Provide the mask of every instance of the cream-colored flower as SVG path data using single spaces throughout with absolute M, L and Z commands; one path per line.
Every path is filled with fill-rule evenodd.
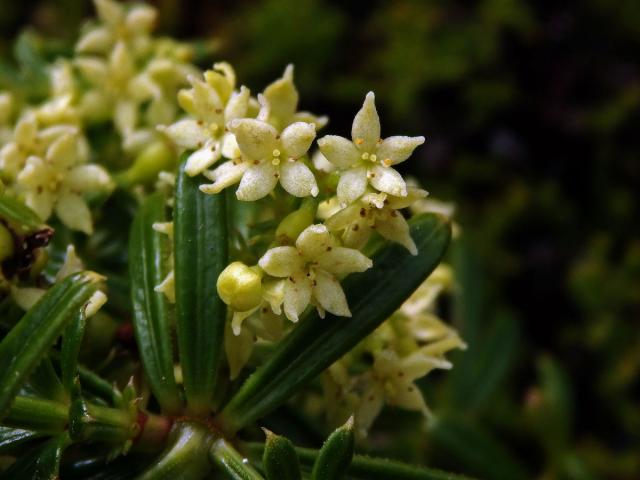
M 362 382 L 364 386 L 360 404 L 355 413 L 359 429 L 366 432 L 380 412 L 385 404 L 399 407 L 405 409 L 428 413 L 428 409 L 421 392 L 414 382 L 436 368 L 448 368 L 450 365 L 423 354 L 419 351 L 401 358 L 394 351 L 384 350 L 375 354 L 372 370 L 363 377 Z
M 61 134 L 51 142 L 42 156 L 31 155 L 27 157 L 22 168 L 16 176 L 14 187 L 18 194 L 24 196 L 25 203 L 39 215 L 42 220 L 46 221 L 54 210 L 58 218 L 70 228 L 89 234 L 93 231 L 90 209 L 83 197 L 84 193 L 109 191 L 113 186 L 110 176 L 103 167 L 93 164 L 86 164 L 87 150 L 85 140 L 75 131 L 61 130 Z
M 383 193 L 376 194 L 372 193 L 366 193 L 349 205 L 331 216 L 325 223 L 332 232 L 342 232 L 342 240 L 347 247 L 361 249 L 367 243 L 373 232 L 377 231 L 380 235 L 389 240 L 400 244 L 407 248 L 411 254 L 416 255 L 418 250 L 410 235 L 409 225 L 399 210 L 407 207 L 417 200 L 427 195 L 426 191 L 409 187 L 406 196 L 395 196 Z
M 364 194 L 368 184 L 378 191 L 399 197 L 407 196 L 406 182 L 392 166 L 405 161 L 416 147 L 424 143 L 424 137 L 393 136 L 380 140 L 380 123 L 373 92 L 369 92 L 360 111 L 355 116 L 352 126 L 352 140 L 333 135 L 326 136 L 318 140 L 318 146 L 327 159 L 341 170 L 341 174 L 337 189 L 337 194 L 341 204 L 345 206 L 352 203 Z
M 278 130 L 282 130 L 293 123 L 298 122 L 312 123 L 317 130 L 325 126 L 328 120 L 326 116 L 318 117 L 308 112 L 297 112 L 299 95 L 293 80 L 294 74 L 294 67 L 290 64 L 286 68 L 282 77 L 266 87 L 263 93 L 265 99 L 269 106 L 269 112 L 265 120 L 272 125 Z
M 337 277 L 366 270 L 372 266 L 371 260 L 356 250 L 340 246 L 337 241 L 322 224 L 316 224 L 308 227 L 300 234 L 294 246 L 271 247 L 259 261 L 260 267 L 268 274 L 274 277 L 285 278 L 283 297 L 284 314 L 292 321 L 297 322 L 300 315 L 312 301 L 323 315 L 324 310 L 340 316 L 351 316 L 345 295 Z
M 204 81 L 194 77 L 188 78 L 193 88 L 180 91 L 178 98 L 182 108 L 190 114 L 192 118 L 181 120 L 171 126 L 159 128 L 181 149 L 195 150 L 188 158 L 185 170 L 190 176 L 195 176 L 211 166 L 223 156 L 227 158 L 236 158 L 240 155 L 234 135 L 226 130 L 226 125 L 231 121 L 246 116 L 249 105 L 250 93 L 246 87 L 241 87 L 239 91 L 235 91 L 235 73 L 228 63 L 216 63 L 212 69 L 204 73 Z
M 243 158 L 224 163 L 214 170 L 204 174 L 215 183 L 208 185 L 201 185 L 201 190 L 206 193 L 217 193 L 228 186 L 240 181 L 236 196 L 240 201 L 255 201 L 269 194 L 279 182 L 288 193 L 297 197 L 316 196 L 319 190 L 313 173 L 301 159 L 308 151 L 315 136 L 315 125 L 301 121 L 293 123 L 280 132 L 267 122 L 260 119 L 245 119 L 232 120 L 228 128 L 234 133 Z
M 151 47 L 151 41 L 150 34 L 154 27 L 157 17 L 157 12 L 153 7 L 142 4 L 135 5 L 127 9 L 124 4 L 111 0 L 93 0 L 98 15 L 99 23 L 89 26 L 76 44 L 76 52 L 83 54 L 104 54 L 110 51 L 118 41 L 126 42 L 127 47 L 134 55 L 139 56 L 149 54 Z

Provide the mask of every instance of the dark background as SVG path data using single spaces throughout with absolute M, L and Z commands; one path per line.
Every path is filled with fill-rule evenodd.
M 443 305 L 471 347 L 466 353 L 454 355 L 455 370 L 425 380 L 425 393 L 436 417 L 427 434 L 396 445 L 385 445 L 384 430 L 416 418 L 396 411 L 382 418 L 373 445 L 399 456 L 487 478 L 640 479 L 640 218 L 636 192 L 640 186 L 640 4 L 639 0 L 529 1 L 525 0 L 349 2 L 322 0 L 275 0 L 222 2 L 165 0 L 152 2 L 161 9 L 159 32 L 185 39 L 202 39 L 215 53 L 203 56 L 204 68 L 214 59 L 231 61 L 241 81 L 256 93 L 281 73 L 287 63 L 294 63 L 303 109 L 330 116 L 329 131 L 345 136 L 367 90 L 375 90 L 384 136 L 394 134 L 426 135 L 427 141 L 404 166 L 404 172 L 416 176 L 433 197 L 456 204 L 456 220 L 463 231 L 449 255 L 458 275 L 458 294 Z M 0 48 L 4 62 L 12 62 L 12 41 L 27 24 L 40 33 L 55 36 L 63 50 L 75 37 L 79 21 L 92 14 L 91 3 L 69 0 L 53 2 L 1 0 L 0 5 Z

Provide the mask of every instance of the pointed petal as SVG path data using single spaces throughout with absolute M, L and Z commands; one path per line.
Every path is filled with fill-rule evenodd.
M 222 164 L 212 171 L 205 171 L 204 175 L 215 183 L 211 184 L 206 184 L 199 187 L 202 192 L 210 194 L 218 193 L 229 186 L 235 184 L 240 180 L 247 169 L 249 165 L 245 162 L 240 162 L 236 160 L 231 160 Z
M 387 239 L 402 245 L 413 255 L 417 255 L 418 252 L 415 243 L 411 237 L 409 226 L 402 214 L 392 209 L 383 219 L 378 219 L 376 222 L 376 227 L 381 236 Z
M 287 318 L 293 322 L 297 322 L 300 314 L 304 311 L 309 304 L 312 294 L 311 283 L 304 273 L 300 273 L 288 279 L 285 284 L 284 301 L 284 311 Z
M 179 147 L 187 149 L 193 149 L 200 148 L 210 137 L 209 131 L 194 120 L 186 119 L 177 122 L 171 125 L 158 127 L 158 129 L 165 134 Z
M 326 226 L 322 224 L 315 224 L 308 227 L 300 233 L 296 242 L 296 246 L 298 249 L 307 260 L 316 260 L 326 253 L 328 249 L 336 248 L 338 246 L 337 242 L 329 232 Z
M 375 165 L 369 168 L 369 181 L 372 186 L 378 190 L 385 193 L 396 196 L 403 197 L 407 195 L 406 183 L 400 174 L 394 169 L 390 167 L 384 167 L 379 165 Z
M 315 127 L 313 124 L 302 122 L 297 122 L 290 125 L 283 130 L 281 134 L 281 144 L 287 157 L 296 159 L 307 153 L 315 137 Z
M 360 218 L 359 213 L 361 208 L 360 205 L 352 204 L 334 214 L 324 222 L 325 224 L 330 231 L 336 231 L 344 229 L 350 226 Z
M 352 139 L 360 151 L 373 153 L 377 143 L 380 138 L 380 123 L 378 114 L 375 105 L 375 97 L 373 92 L 369 92 L 366 97 L 362 107 L 355 116 L 352 126 Z
M 254 119 L 237 119 L 230 122 L 229 127 L 232 133 L 234 133 L 240 149 L 245 157 L 251 160 L 261 160 L 271 156 L 273 151 L 277 148 L 277 131 L 270 125 L 265 122 Z
M 359 251 L 355 249 L 342 247 L 335 247 L 330 250 L 325 252 L 322 256 L 317 259 L 318 263 L 321 268 L 333 274 L 339 275 L 357 272 L 362 272 L 372 267 L 372 260 L 367 257 Z
M 129 10 L 126 16 L 126 26 L 133 31 L 148 33 L 152 31 L 157 19 L 157 10 L 149 5 L 136 5 Z
M 371 427 L 373 423 L 380 413 L 384 405 L 384 393 L 381 386 L 373 380 L 369 379 L 371 383 L 370 387 L 364 391 L 360 405 L 355 415 L 357 420 L 357 424 L 362 433 L 366 433 Z
M 282 246 L 269 249 L 260 259 L 258 263 L 263 270 L 270 275 L 276 277 L 288 277 L 301 270 L 304 266 L 304 262 L 302 258 L 299 254 L 296 248 L 289 246 Z
M 357 167 L 341 172 L 337 188 L 337 195 L 341 206 L 346 206 L 351 204 L 364 194 L 368 183 L 367 174 L 367 170 L 363 167 Z
M 334 135 L 327 135 L 318 140 L 318 145 L 323 155 L 333 164 L 342 169 L 346 169 L 357 163 L 360 159 L 360 154 L 354 143 L 347 139 L 346 138 Z
M 221 153 L 225 158 L 232 159 L 240 158 L 242 154 L 239 148 L 234 134 L 230 132 L 225 132 L 221 140 Z
M 193 176 L 197 175 L 214 164 L 221 157 L 221 151 L 218 142 L 208 142 L 204 147 L 192 153 L 188 158 L 185 167 L 185 171 L 189 176 Z
M 56 139 L 48 148 L 46 154 L 46 161 L 50 163 L 56 170 L 61 171 L 75 164 L 78 158 L 76 149 L 77 139 L 76 135 L 72 134 L 64 134 Z
M 296 111 L 299 99 L 299 95 L 293 81 L 293 65 L 289 64 L 286 68 L 283 76 L 266 87 L 263 94 L 269 104 L 271 115 L 280 128 L 283 128 Z
M 235 196 L 242 201 L 255 201 L 271 193 L 276 185 L 278 180 L 279 174 L 273 165 L 269 161 L 256 165 L 252 165 L 244 174 Z
M 435 368 L 437 368 L 437 362 L 434 362 L 434 359 L 425 355 L 421 351 L 417 351 L 402 359 L 401 362 L 401 370 L 404 374 L 407 381 L 413 381 L 423 377 L 424 376 Z
M 421 392 L 415 385 L 409 385 L 400 389 L 388 399 L 390 404 L 409 410 L 427 412 L 427 407 Z
M 310 169 L 302 162 L 298 161 L 284 161 L 280 166 L 280 183 L 287 192 L 297 197 L 317 196 L 319 190 L 314 176 Z
M 321 269 L 317 269 L 315 272 L 313 291 L 313 296 L 324 309 L 329 312 L 339 316 L 351 317 L 351 313 L 349 309 L 345 295 L 339 281 L 333 276 Z
M 84 165 L 78 165 L 68 172 L 64 178 L 64 187 L 75 193 L 94 192 L 98 192 L 108 190 L 112 187 L 111 179 L 107 171 L 101 166 L 94 164 L 88 164 Z
M 388 199 L 388 207 L 397 210 L 401 209 L 406 208 L 412 205 L 417 201 L 427 197 L 428 193 L 427 191 L 419 188 L 413 187 L 407 187 L 407 196 L 403 197 L 389 196 Z
M 105 53 L 109 48 L 113 42 L 113 38 L 108 28 L 100 27 L 91 30 L 82 36 L 76 44 L 75 48 L 76 52 L 85 54 L 90 53 Z
M 25 196 L 25 204 L 30 208 L 35 211 L 42 220 L 45 221 L 49 218 L 53 209 L 54 199 L 53 195 L 47 188 L 38 193 L 35 191 L 29 191 Z
M 55 206 L 55 210 L 56 214 L 61 221 L 71 229 L 82 231 L 88 235 L 93 232 L 91 216 L 89 209 L 83 198 L 79 195 L 68 193 L 60 196 Z
M 94 0 L 94 4 L 96 8 L 98 17 L 107 24 L 114 26 L 123 22 L 125 18 L 125 14 L 123 6 L 120 3 L 113 0 Z
M 389 166 L 397 164 L 409 158 L 416 147 L 423 144 L 426 139 L 422 136 L 417 137 L 399 136 L 394 136 L 384 139 L 383 141 L 378 147 L 376 154 L 378 161 L 382 162 L 385 166 Z
M 234 92 L 231 96 L 225 108 L 224 116 L 227 123 L 233 120 L 245 117 L 247 113 L 250 95 L 250 91 L 246 87 L 242 86 L 239 92 Z

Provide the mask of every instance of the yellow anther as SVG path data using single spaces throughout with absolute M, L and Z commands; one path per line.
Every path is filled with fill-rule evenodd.
M 375 162 L 377 160 L 377 156 L 375 154 L 371 154 L 369 157 L 369 159 L 371 162 Z
M 278 157 L 282 154 L 281 153 L 278 149 L 274 149 L 272 153 L 273 157 Z
M 360 138 L 357 138 L 355 141 L 356 144 L 359 145 L 363 144 L 364 143 L 364 139 Z
M 389 158 L 385 159 L 384 159 L 382 163 L 386 166 L 388 167 L 391 166 L 392 162 L 393 161 Z
M 280 159 L 276 157 L 275 156 L 272 160 L 272 165 L 276 166 L 280 164 Z
M 369 159 L 369 153 L 366 152 L 361 155 L 361 157 L 364 161 L 365 160 Z

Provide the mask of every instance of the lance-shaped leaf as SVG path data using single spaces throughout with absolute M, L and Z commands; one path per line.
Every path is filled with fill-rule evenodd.
M 80 272 L 69 276 L 48 290 L 42 298 L 22 317 L 18 323 L 6 336 L 0 344 L 0 386 L 0 418 L 4 417 L 14 397 L 29 375 L 42 360 L 61 333 L 70 319 L 85 305 L 98 288 L 102 277 L 92 272 Z
M 263 457 L 262 458 L 262 464 L 267 480 L 301 480 L 301 473 L 299 460 L 292 442 L 285 437 L 277 435 L 266 429 L 263 429 L 266 435 L 266 439 Z
M 352 459 L 346 471 L 347 478 L 358 480 L 471 480 L 470 477 L 447 472 L 441 470 L 417 466 L 397 461 L 355 454 Z M 320 450 L 305 448 L 295 448 L 296 452 L 301 464 L 305 467 L 310 469 L 316 462 L 320 454 Z M 251 459 L 260 458 L 266 445 L 258 443 L 243 444 L 243 449 Z
M 78 357 L 84 333 L 85 323 L 85 316 L 84 312 L 78 312 L 71 321 L 63 333 L 60 359 L 61 361 L 61 370 L 62 382 L 66 391 L 71 393 L 74 389 L 74 382 L 77 376 L 78 364 Z
M 41 433 L 28 430 L 14 428 L 2 426 L 0 426 L 0 455 L 10 453 L 22 445 L 31 440 L 38 438 L 42 435 Z
M 320 450 L 313 466 L 312 477 L 313 480 L 340 480 L 346 472 L 353 458 L 355 437 L 354 432 L 354 419 L 352 415 L 345 425 L 335 430 L 327 439 Z
M 35 212 L 19 201 L 5 195 L 0 195 L 0 218 L 4 219 L 17 228 L 23 233 L 34 231 L 42 227 L 43 223 Z
M 39 396 L 44 398 L 61 402 L 66 402 L 68 398 L 60 379 L 57 374 L 49 357 L 44 357 L 43 359 L 30 376 L 28 386 L 32 390 Z
M 387 245 L 373 257 L 373 267 L 365 272 L 350 275 L 343 284 L 352 312 L 352 318 L 339 317 L 329 314 L 322 320 L 315 311 L 306 316 L 295 330 L 279 344 L 272 357 L 253 374 L 233 397 L 217 419 L 225 430 L 235 431 L 271 411 L 347 352 L 376 328 L 398 308 L 433 270 L 440 261 L 450 240 L 450 226 L 447 220 L 438 215 L 428 214 L 414 218 L 411 222 L 411 234 L 418 248 L 418 253 L 415 257 L 398 245 Z
M 67 433 L 63 433 L 51 439 L 46 443 L 44 448 L 40 453 L 36 462 L 36 468 L 34 476 L 34 480 L 55 480 L 59 479 L 60 463 L 64 450 L 72 443 Z
M 174 241 L 176 308 L 176 319 L 180 359 L 188 406 L 193 413 L 205 413 L 210 409 L 214 394 L 217 372 L 222 350 L 226 317 L 226 306 L 218 296 L 216 288 L 217 278 L 228 262 L 228 247 L 225 194 L 205 195 L 199 189 L 200 180 L 185 174 L 183 161 L 177 176 L 174 213 Z
M 169 316 L 167 302 L 163 293 L 154 290 L 164 279 L 168 273 L 167 262 L 168 255 L 165 237 L 153 229 L 153 223 L 165 221 L 165 198 L 159 192 L 147 198 L 140 207 L 131 227 L 129 246 L 129 258 L 134 330 L 142 361 L 151 389 L 165 412 L 174 413 L 180 409 L 181 401 L 175 380 Z

